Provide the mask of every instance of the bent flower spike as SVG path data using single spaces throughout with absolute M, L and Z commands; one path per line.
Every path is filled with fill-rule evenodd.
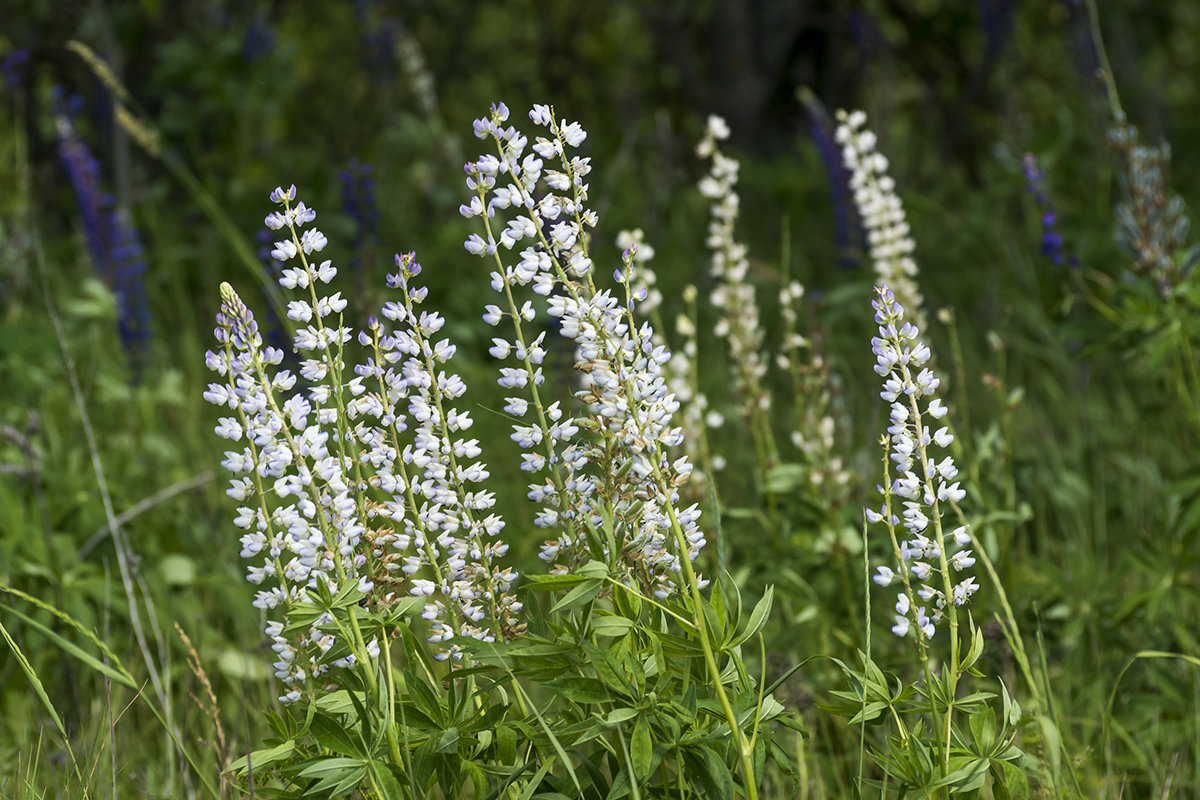
M 900 583 L 893 633 L 903 637 L 915 628 L 920 642 L 933 637 L 938 623 L 957 606 L 967 603 L 978 587 L 973 577 L 960 575 L 975 563 L 970 550 L 962 549 L 972 541 L 965 525 L 947 533 L 942 525 L 946 505 L 959 502 L 966 494 L 955 479 L 959 475 L 952 456 L 943 452 L 954 440 L 946 425 L 931 431 L 949 412 L 935 394 L 941 382 L 927 366 L 931 349 L 918 339 L 919 330 L 904 318 L 905 311 L 887 286 L 877 288 L 873 305 L 879 329 L 871 344 L 877 359 L 875 371 L 884 381 L 881 397 L 890 404 L 890 424 L 883 442 L 887 455 L 884 485 L 880 487 L 884 505 L 878 510 L 866 509 L 867 521 L 887 528 L 898 567 L 880 566 L 873 580 L 882 587 Z M 894 464 L 898 476 L 891 480 L 888 461 Z
M 349 372 L 346 359 L 354 333 L 341 322 L 347 300 L 323 289 L 338 273 L 330 260 L 315 260 L 328 239 L 311 224 L 317 213 L 297 199 L 295 188 L 274 190 L 270 198 L 282 208 L 266 217 L 266 227 L 283 234 L 270 255 L 283 266 L 279 284 L 293 295 L 286 312 L 297 327 L 292 345 L 298 356 L 299 376 L 283 366 L 284 352 L 265 345 L 253 315 L 230 285 L 221 285 L 222 303 L 215 333 L 219 347 L 207 353 L 207 365 L 221 380 L 210 384 L 204 398 L 234 414 L 220 419 L 215 433 L 239 445 L 225 454 L 223 466 L 235 475 L 226 494 L 241 504 L 234 524 L 244 530 L 241 555 L 250 561 L 247 580 L 261 587 L 253 604 L 265 611 L 276 657 L 275 674 L 287 687 L 283 702 L 298 701 L 306 685 L 333 668 L 349 668 L 380 655 L 380 642 L 365 639 L 353 615 L 347 627 L 326 611 L 309 626 L 288 621 L 298 606 L 314 599 L 314 589 L 358 593 L 351 600 L 378 612 L 414 613 L 426 619 L 438 659 L 461 656 L 459 648 L 443 643 L 459 634 L 490 642 L 519 632 L 520 603 L 509 593 L 517 574 L 496 564 L 508 548 L 498 537 L 504 521 L 490 512 L 494 495 L 479 486 L 489 475 L 476 440 L 464 438 L 473 420 L 450 405 L 466 391 L 462 380 L 444 368 L 456 349 L 447 339 L 434 340 L 445 321 L 438 313 L 418 309 L 428 290 L 413 283 L 422 270 L 412 254 L 396 257 L 397 273 L 387 279 L 401 300 L 385 304 L 381 314 L 393 327 L 373 318 L 357 337 L 361 357 Z

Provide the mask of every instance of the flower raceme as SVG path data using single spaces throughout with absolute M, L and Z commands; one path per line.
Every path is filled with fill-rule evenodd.
M 541 507 L 534 522 L 552 534 L 540 556 L 563 572 L 589 559 L 603 561 L 662 598 L 677 591 L 684 560 L 694 560 L 705 543 L 697 507 L 677 508 L 680 487 L 687 483 L 693 467 L 687 458 L 671 458 L 671 450 L 682 442 L 682 431 L 671 421 L 680 404 L 667 387 L 665 368 L 671 353 L 656 340 L 651 325 L 636 319 L 635 310 L 648 297 L 646 281 L 639 279 L 636 241 L 630 240 L 611 289 L 598 287 L 588 241 L 599 218 L 588 206 L 590 159 L 577 153 L 587 134 L 578 123 L 560 121 L 549 106 L 535 105 L 528 116 L 538 131 L 532 140 L 508 122 L 509 109 L 497 103 L 489 116 L 475 121 L 475 134 L 493 150 L 464 166 L 471 197 L 459 210 L 481 227 L 465 241 L 466 251 L 492 262 L 491 285 L 500 298 L 486 308 L 483 320 L 499 330 L 490 353 L 503 363 L 498 384 L 511 391 L 504 411 L 518 419 L 511 437 L 524 451 L 521 468 L 534 477 L 527 496 Z M 578 376 L 579 413 L 546 401 L 542 363 L 549 348 L 570 347 Z M 562 340 L 547 340 L 546 329 L 537 324 L 539 309 L 556 322 Z
M 867 239 L 868 249 L 880 283 L 889 287 L 907 311 L 910 320 L 920 328 L 925 327 L 923 301 L 917 282 L 918 268 L 913 255 L 915 243 L 911 235 L 904 208 L 895 186 L 895 181 L 888 173 L 888 159 L 876 150 L 877 138 L 866 126 L 865 112 L 839 110 L 836 115 L 838 122 L 835 139 L 841 146 L 844 165 L 851 173 L 850 187 Z
M 348 371 L 347 346 L 356 337 L 341 321 L 346 300 L 324 288 L 338 273 L 330 260 L 316 261 L 328 239 L 312 226 L 317 213 L 297 199 L 294 188 L 274 190 L 270 199 L 282 207 L 265 218 L 268 229 L 284 233 L 271 254 L 283 266 L 278 283 L 293 294 L 286 313 L 297 326 L 292 344 L 299 357 L 298 375 L 283 367 L 284 352 L 264 344 L 252 313 L 230 285 L 223 283 L 216 332 L 218 347 L 207 354 L 207 365 L 221 380 L 210 384 L 204 398 L 234 414 L 220 419 L 216 433 L 242 447 L 226 452 L 223 466 L 235 475 L 226 494 L 240 503 L 234 524 L 244 530 L 241 555 L 250 561 L 247 580 L 261 587 L 253 603 L 268 614 L 267 631 L 276 654 L 275 673 L 288 689 L 281 700 L 294 703 L 308 684 L 334 667 L 349 668 L 380 653 L 378 640 L 365 641 L 353 620 L 348 633 L 326 613 L 296 633 L 288 616 L 317 589 L 354 587 L 369 607 L 383 611 L 399 607 L 405 594 L 431 628 L 430 642 L 439 645 L 459 634 L 490 642 L 518 630 L 521 606 L 509 592 L 517 574 L 496 564 L 508 548 L 498 537 L 504 522 L 490 512 L 494 496 L 478 486 L 489 477 L 476 440 L 465 438 L 472 418 L 449 405 L 466 391 L 461 379 L 444 368 L 456 349 L 447 339 L 434 339 L 445 321 L 435 312 L 419 310 L 427 291 L 413 282 L 422 270 L 413 255 L 397 256 L 397 273 L 387 279 L 401 299 L 384 305 L 381 321 L 373 318 L 357 337 L 362 358 Z M 436 658 L 458 655 L 457 647 L 439 646 Z
M 890 423 L 885 441 L 885 484 L 879 489 L 885 501 L 879 510 L 866 509 L 867 521 L 884 526 L 889 533 L 898 569 L 880 565 L 873 580 L 884 587 L 898 580 L 902 587 L 896 605 L 894 634 L 904 636 L 915 627 L 920 641 L 932 638 L 949 605 L 964 606 L 978 588 L 973 577 L 960 578 L 957 574 L 975 564 L 970 550 L 960 549 L 972 541 L 966 526 L 946 533 L 943 527 L 945 505 L 959 502 L 966 494 L 956 479 L 958 472 L 952 456 L 942 453 L 954 440 L 946 425 L 930 431 L 949 411 L 935 395 L 941 381 L 926 365 L 932 355 L 927 345 L 920 341 L 918 328 L 904 318 L 905 311 L 888 287 L 878 287 L 873 304 L 879 335 L 871 340 L 877 362 L 874 370 L 884 381 L 881 397 L 890 404 Z M 891 481 L 889 461 L 896 467 L 897 477 Z

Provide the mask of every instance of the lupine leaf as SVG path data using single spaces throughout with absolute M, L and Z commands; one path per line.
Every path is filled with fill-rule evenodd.
M 592 627 L 597 636 L 614 637 L 623 636 L 635 627 L 635 622 L 625 617 L 613 615 L 594 615 L 591 620 Z
M 736 647 L 758 634 L 766 623 L 771 607 L 773 599 L 773 586 L 767 586 L 763 596 L 756 605 L 743 631 L 730 642 L 730 647 Z
M 361 757 L 366 755 L 359 744 L 352 738 L 343 724 L 324 714 L 318 713 L 313 718 L 309 727 L 309 731 L 317 742 L 323 747 L 344 756 L 354 756 Z
M 548 686 L 566 698 L 575 702 L 587 704 L 603 703 L 611 699 L 611 693 L 598 679 L 581 677 L 567 677 L 549 682 Z
M 599 579 L 591 579 L 586 582 L 577 586 L 552 606 L 549 613 L 553 615 L 587 603 L 594 599 L 598 594 L 604 583 Z
M 239 774 L 245 774 L 251 764 L 255 771 L 268 771 L 271 767 L 285 762 L 292 757 L 296 749 L 296 742 L 291 739 L 273 747 L 254 751 L 234 761 L 227 770 Z
M 455 727 L 451 727 L 444 731 L 438 742 L 436 752 L 441 753 L 448 753 L 457 752 L 459 740 L 459 730 Z
M 653 745 L 649 723 L 646 714 L 638 717 L 637 721 L 634 726 L 630 744 L 630 758 L 634 776 L 640 780 L 645 780 L 650 774 L 650 770 L 653 753 Z
M 544 574 L 523 576 L 522 586 L 540 591 L 558 590 L 576 586 L 593 579 L 583 575 L 572 573 L 564 573 L 562 574 Z

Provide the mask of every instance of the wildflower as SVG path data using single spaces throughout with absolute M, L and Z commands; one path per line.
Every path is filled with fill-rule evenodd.
M 839 123 L 835 140 L 841 145 L 843 162 L 852 173 L 850 186 L 867 238 L 868 249 L 880 284 L 890 287 L 914 324 L 921 328 L 925 327 L 922 297 L 916 282 L 918 270 L 913 254 L 915 243 L 911 237 L 902 202 L 896 192 L 894 180 L 888 175 L 888 160 L 876 150 L 877 139 L 874 133 L 865 127 L 866 115 L 861 111 L 846 112 L 840 109 L 836 115 Z
M 114 295 L 117 307 L 118 331 L 135 379 L 139 378 L 145 363 L 150 335 L 150 310 L 145 284 L 146 260 L 138 231 L 128 210 L 118 205 L 115 198 L 102 190 L 100 164 L 74 128 L 69 110 L 62 108 L 56 117 L 60 156 L 74 188 L 89 254 L 97 274 Z
M 884 442 L 890 461 L 895 463 L 899 475 L 880 490 L 885 502 L 879 511 L 867 509 L 868 522 L 883 525 L 889 532 L 898 567 L 879 566 L 873 581 L 886 588 L 898 577 L 902 585 L 897 605 L 898 616 L 893 631 L 899 636 L 906 636 L 912 623 L 924 639 L 931 638 L 951 603 L 956 607 L 967 603 L 978 587 L 973 578 L 956 574 L 971 567 L 975 561 L 969 550 L 957 549 L 971 542 L 965 526 L 946 533 L 943 528 L 944 504 L 960 502 L 966 495 L 959 483 L 951 481 L 958 472 L 949 453 L 939 460 L 933 448 L 947 448 L 954 439 L 947 426 L 930 435 L 930 419 L 945 418 L 947 410 L 938 398 L 932 397 L 941 383 L 924 365 L 932 358 L 929 348 L 920 341 L 917 327 L 905 320 L 905 311 L 887 286 L 876 288 L 875 317 L 880 329 L 871 343 L 877 359 L 876 372 L 885 379 L 882 396 L 890 405 L 891 424 Z M 898 517 L 895 512 L 897 502 L 902 509 Z
M 6 89 L 10 90 L 16 87 L 23 79 L 25 66 L 28 62 L 30 57 L 30 50 L 23 48 L 10 50 L 0 61 L 0 76 Z
M 1172 191 L 1169 174 L 1171 154 L 1170 146 L 1165 143 L 1154 146 L 1140 145 L 1136 127 L 1121 123 L 1109 132 L 1110 143 L 1126 158 L 1126 168 L 1120 179 L 1121 197 L 1116 209 L 1118 242 L 1133 260 L 1135 272 L 1152 276 L 1162 297 L 1167 297 L 1186 272 L 1175 256 L 1184 247 L 1190 224 L 1183 199 Z
M 810 92 L 804 92 L 802 99 L 809 113 L 811 134 L 821 160 L 825 166 L 832 202 L 834 222 L 834 235 L 842 267 L 855 266 L 856 254 L 863 250 L 864 234 L 858 214 L 853 201 L 851 183 L 852 176 L 842 157 L 842 148 L 836 139 L 836 126 L 823 105 Z
M 276 243 L 274 258 L 292 265 L 281 271 L 280 284 L 299 293 L 287 308 L 299 327 L 292 343 L 299 356 L 299 377 L 282 365 L 283 351 L 265 344 L 253 315 L 230 286 L 224 284 L 216 334 L 219 347 L 207 354 L 207 364 L 222 380 L 209 385 L 204 398 L 236 413 L 220 420 L 215 432 L 242 448 L 228 451 L 222 465 L 235 474 L 227 494 L 242 503 L 234 523 L 246 532 L 241 538 L 249 581 L 261 587 L 253 604 L 268 612 L 267 632 L 277 657 L 275 673 L 288 689 L 280 700 L 293 703 L 306 683 L 333 668 L 349 668 L 378 656 L 379 643 L 363 639 L 351 624 L 352 641 L 342 642 L 321 629 L 333 622 L 327 613 L 294 633 L 288 617 L 319 588 L 353 587 L 367 604 L 385 608 L 398 602 L 398 591 L 423 599 L 432 642 L 439 645 L 459 634 L 488 641 L 517 632 L 520 604 L 509 593 L 516 574 L 495 564 L 508 547 L 496 538 L 504 522 L 490 513 L 493 496 L 479 486 L 489 476 L 476 442 L 462 434 L 471 427 L 470 416 L 449 406 L 466 391 L 461 379 L 443 369 L 455 350 L 448 340 L 433 338 L 444 324 L 439 314 L 418 310 L 427 292 L 412 280 L 422 271 L 412 256 L 397 257 L 398 272 L 388 281 L 403 297 L 384 306 L 383 317 L 397 324 L 393 329 L 374 319 L 357 337 L 368 356 L 350 370 L 344 357 L 353 332 L 340 323 L 346 300 L 325 288 L 338 272 L 330 261 L 310 261 L 307 256 L 324 248 L 325 238 L 316 228 L 301 229 L 317 215 L 296 199 L 295 187 L 273 191 L 272 199 L 284 208 L 267 223 L 291 237 Z M 454 647 L 438 647 L 437 658 L 459 655 Z
M 597 287 L 588 242 L 598 217 L 588 206 L 590 159 L 576 152 L 587 136 L 580 124 L 560 121 L 549 106 L 534 106 L 528 117 L 541 130 L 531 139 L 507 122 L 509 110 L 500 103 L 474 125 L 476 137 L 490 141 L 495 150 L 466 165 L 467 186 L 476 196 L 459 210 L 483 228 L 466 241 L 467 250 L 493 262 L 492 284 L 502 300 L 487 307 L 485 320 L 499 329 L 491 352 L 502 359 L 500 384 L 514 391 L 505 410 L 519 417 L 511 438 L 525 450 L 521 467 L 532 476 L 528 497 L 542 506 L 534 522 L 554 534 L 539 554 L 561 572 L 591 557 L 618 566 L 661 598 L 674 592 L 683 559 L 694 560 L 705 543 L 696 507 L 678 508 L 679 490 L 691 473 L 690 463 L 669 453 L 682 443 L 682 432 L 671 422 L 679 403 L 667 388 L 664 366 L 671 357 L 648 323 L 638 323 L 635 313 L 643 298 L 635 249 L 628 248 L 614 274 L 616 290 Z M 577 414 L 547 400 L 543 367 L 546 352 L 566 344 L 573 352 L 580 383 L 575 397 L 583 403 Z M 552 343 L 530 326 L 538 311 L 524 293 L 531 291 L 565 342 Z
M 1042 254 L 1050 259 L 1056 266 L 1064 262 L 1064 240 L 1057 228 L 1057 214 L 1050 204 L 1045 188 L 1045 174 L 1038 164 L 1034 154 L 1026 153 L 1022 158 L 1022 167 L 1026 182 L 1026 190 L 1031 194 L 1040 213 L 1042 230 L 1041 247 Z M 1079 266 L 1077 256 L 1071 255 L 1068 263 L 1073 267 Z
M 740 167 L 739 162 L 721 153 L 718 142 L 729 137 L 729 127 L 722 118 L 710 115 L 704 137 L 695 149 L 698 155 L 711 160 L 709 171 L 699 184 L 700 192 L 712 201 L 706 244 L 712 252 L 712 273 L 719 281 L 710 300 L 720 315 L 715 333 L 727 342 L 731 361 L 734 366 L 734 387 L 741 400 L 743 414 L 773 462 L 774 447 L 768 420 L 771 397 L 764 381 L 768 367 L 763 355 L 763 332 L 754 287 L 748 282 L 749 264 L 746 246 L 735 239 L 734 230 L 740 207 L 740 199 L 735 189 Z
M 372 164 L 352 159 L 339 175 L 341 186 L 343 212 L 349 217 L 353 224 L 351 267 L 361 283 L 366 266 L 370 259 L 378 234 L 379 214 L 375 194 L 375 188 Z M 366 288 L 361 286 L 357 288 L 361 292 Z

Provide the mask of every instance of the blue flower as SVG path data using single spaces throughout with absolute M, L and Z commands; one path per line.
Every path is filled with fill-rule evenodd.
M 56 118 L 59 140 L 59 153 L 75 193 L 89 255 L 97 274 L 114 294 L 117 303 L 118 329 L 135 381 L 139 378 L 145 363 L 150 335 L 150 312 L 145 284 L 146 260 L 138 231 L 127 209 L 120 207 L 112 196 L 103 192 L 101 186 L 101 168 L 84 141 L 77 135 L 71 120 L 71 100 L 60 99 Z
M 1026 182 L 1026 190 L 1032 195 L 1037 206 L 1041 213 L 1041 252 L 1055 264 L 1060 266 L 1065 261 L 1072 267 L 1078 267 L 1078 258 L 1074 255 L 1068 255 L 1065 249 L 1064 240 L 1057 228 L 1057 215 L 1050 203 L 1044 186 L 1045 178 L 1044 171 L 1038 166 L 1035 156 L 1027 152 L 1022 159 L 1022 166 Z

